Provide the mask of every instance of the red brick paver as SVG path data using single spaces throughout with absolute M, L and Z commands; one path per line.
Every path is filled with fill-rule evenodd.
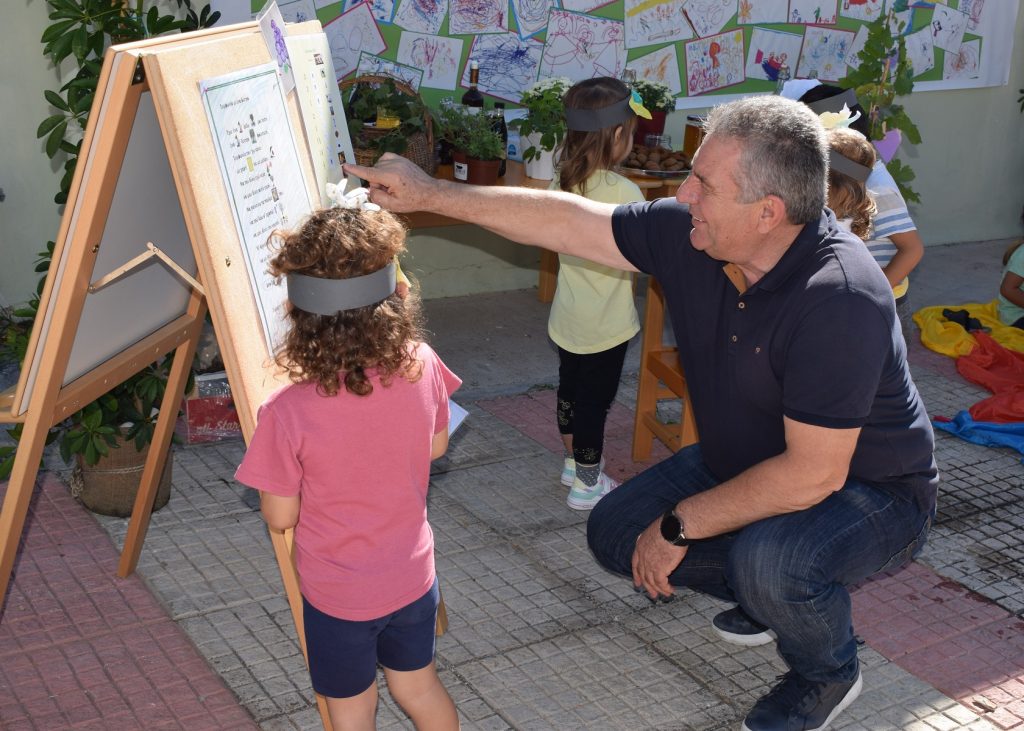
M 256 729 L 255 723 L 137 576 L 117 579 L 118 554 L 106 533 L 83 507 L 77 504 L 54 475 L 44 472 L 34 493 L 7 597 L 0 608 L 0 729 L 134 729 L 139 728 Z M 6 492 L 6 483 L 0 485 L 0 500 Z

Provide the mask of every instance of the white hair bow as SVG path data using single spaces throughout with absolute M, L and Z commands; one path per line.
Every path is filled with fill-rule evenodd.
M 860 118 L 861 112 L 859 111 L 851 116 L 851 111 L 845 103 L 839 112 L 823 112 L 818 116 L 826 130 L 830 130 L 835 128 L 848 127 Z
M 326 195 L 332 202 L 332 206 L 336 207 L 369 211 L 381 211 L 380 206 L 369 201 L 369 190 L 363 187 L 357 187 L 346 193 L 347 178 L 337 185 L 330 183 L 326 183 Z

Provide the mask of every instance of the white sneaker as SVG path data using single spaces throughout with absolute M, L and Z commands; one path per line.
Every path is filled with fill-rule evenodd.
M 560 480 L 561 484 L 566 487 L 572 487 L 575 480 L 575 460 L 571 457 L 564 458 L 563 467 Z M 600 462 L 600 468 L 603 470 L 605 463 L 603 456 Z
M 575 479 L 575 460 L 571 457 L 564 458 L 564 461 L 560 481 L 563 486 L 568 487 L 572 487 Z
M 577 510 L 591 510 L 603 496 L 619 486 L 618 482 L 611 478 L 602 471 L 595 486 L 591 487 L 587 486 L 580 479 L 575 479 L 567 499 L 567 503 L 570 508 Z

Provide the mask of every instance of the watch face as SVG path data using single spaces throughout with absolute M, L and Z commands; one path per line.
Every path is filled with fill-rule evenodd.
M 682 529 L 681 523 L 675 515 L 673 511 L 669 510 L 664 515 L 660 526 L 662 537 L 669 542 L 674 542 L 679 539 Z

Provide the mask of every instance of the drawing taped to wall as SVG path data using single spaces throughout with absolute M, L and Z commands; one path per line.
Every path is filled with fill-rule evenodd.
M 370 75 L 386 75 L 401 81 L 409 86 L 414 90 L 418 91 L 424 73 L 422 69 L 392 61 L 378 55 L 364 52 L 360 54 L 356 72 L 357 76 Z
M 686 16 L 698 37 L 703 38 L 716 34 L 737 14 L 738 5 L 737 0 L 684 0 L 683 10 Z
M 788 22 L 798 24 L 830 25 L 835 24 L 837 15 L 837 0 L 791 0 Z
M 599 76 L 618 77 L 625 66 L 626 56 L 623 22 L 560 10 L 552 10 L 550 14 L 546 40 L 539 73 L 540 78 L 567 77 L 574 82 Z
M 481 35 L 475 39 L 470 49 L 468 61 L 465 66 L 461 86 L 469 88 L 469 62 L 478 61 L 479 79 L 478 87 L 481 92 L 519 104 L 523 91 L 536 80 L 543 50 L 543 43 L 533 39 L 522 39 L 514 33 Z
M 682 92 L 682 84 L 679 72 L 679 63 L 675 45 L 670 45 L 635 59 L 627 63 L 627 69 L 633 69 L 636 73 L 637 78 L 659 82 L 668 86 L 674 96 Z
M 945 6 L 936 5 L 930 25 L 934 47 L 954 53 L 958 51 L 962 43 L 969 21 L 969 15 Z
M 512 0 L 512 9 L 519 35 L 523 39 L 534 36 L 547 28 L 549 11 L 558 7 L 558 0 Z
M 738 24 L 782 23 L 786 22 L 788 11 L 788 0 L 739 0 L 737 20 Z
M 742 29 L 738 29 L 686 43 L 686 74 L 688 95 L 696 95 L 738 84 L 744 80 L 743 33 Z
M 625 43 L 627 48 L 636 48 L 661 43 L 681 41 L 693 38 L 693 32 L 686 19 L 677 0 L 624 0 Z
M 803 78 L 816 77 L 824 81 L 836 81 L 846 75 L 850 47 L 855 37 L 853 32 L 809 26 L 806 30 L 800 56 L 797 75 Z
M 462 54 L 463 40 L 428 34 L 402 32 L 396 59 L 401 63 L 423 69 L 422 87 L 453 91 L 456 86 L 458 64 Z
M 962 44 L 957 54 L 946 53 L 944 57 L 943 80 L 971 79 L 977 78 L 979 72 L 980 40 L 973 40 Z
M 330 45 L 333 64 L 339 80 L 356 69 L 360 53 L 364 51 L 377 54 L 386 50 L 386 44 L 375 23 L 368 5 L 361 4 L 323 26 Z
M 439 33 L 448 10 L 448 0 L 402 0 L 395 15 L 395 24 L 406 30 L 419 33 L 435 35 Z
M 779 72 L 782 66 L 787 66 L 792 76 L 793 60 L 799 58 L 803 36 L 796 34 L 757 27 L 752 30 L 745 69 L 746 77 L 763 79 L 774 82 L 778 80 Z
M 871 22 L 878 18 L 880 14 L 885 11 L 885 0 L 841 0 L 840 5 L 840 16 L 863 22 Z
M 913 69 L 914 76 L 923 73 L 934 67 L 935 63 L 933 36 L 930 28 L 925 28 L 906 36 L 906 46 L 907 58 Z
M 449 34 L 481 34 L 500 33 L 508 31 L 507 0 L 449 0 Z

